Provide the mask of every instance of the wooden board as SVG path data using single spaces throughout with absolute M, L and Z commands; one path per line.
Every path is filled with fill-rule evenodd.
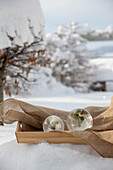
M 39 143 L 43 141 L 45 141 L 49 143 L 65 143 L 80 144 L 85 144 L 84 142 L 79 139 L 75 137 L 70 134 L 70 131 L 60 131 L 56 132 L 58 131 L 54 132 L 56 131 L 52 132 L 54 131 L 49 132 L 37 131 L 23 132 L 21 128 L 21 124 L 22 123 L 18 122 L 15 134 L 17 139 L 17 142 L 20 143 Z

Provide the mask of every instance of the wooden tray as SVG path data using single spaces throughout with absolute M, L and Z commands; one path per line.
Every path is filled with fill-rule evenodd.
M 52 132 L 35 131 L 23 132 L 21 127 L 21 123 L 19 122 L 18 122 L 15 134 L 17 139 L 17 142 L 20 143 L 40 143 L 41 141 L 45 141 L 49 143 L 65 143 L 80 144 L 85 144 L 84 142 L 79 139 L 75 137 L 70 134 L 70 131 L 63 131 L 59 132 L 59 131 L 54 132 L 50 131 Z M 66 132 L 68 133 L 65 133 Z

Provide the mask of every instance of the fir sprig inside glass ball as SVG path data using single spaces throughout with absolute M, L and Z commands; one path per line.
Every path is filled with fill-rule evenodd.
M 43 125 L 43 130 L 46 132 L 54 130 L 64 130 L 64 124 L 61 118 L 57 116 L 53 115 L 48 117 L 47 117 L 44 122 Z
M 88 111 L 84 109 L 76 109 L 72 111 L 71 111 L 67 118 L 67 125 L 69 130 L 84 130 L 93 126 L 93 121 L 92 117 Z

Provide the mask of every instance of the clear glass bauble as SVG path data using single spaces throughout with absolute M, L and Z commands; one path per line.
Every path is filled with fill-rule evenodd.
M 48 132 L 54 130 L 59 130 L 63 131 L 64 129 L 64 123 L 60 117 L 52 115 L 52 116 L 47 117 L 44 122 L 43 124 L 43 128 L 44 132 Z
M 77 131 L 82 131 L 86 129 L 91 128 L 93 125 L 93 119 L 91 115 L 87 110 L 79 108 L 79 109 L 72 110 L 69 114 L 67 118 L 67 126 L 70 131 L 74 130 Z

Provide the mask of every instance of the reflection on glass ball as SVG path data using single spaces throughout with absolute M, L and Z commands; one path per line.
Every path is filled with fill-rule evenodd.
M 88 128 L 91 128 L 93 125 L 93 119 L 89 112 L 87 110 L 83 109 L 79 108 L 81 109 L 76 109 L 71 111 L 67 118 L 67 126 L 69 130 L 83 131 L 84 130 Z
M 61 118 L 57 116 L 52 115 L 52 116 L 47 117 L 44 122 L 43 124 L 43 128 L 44 132 L 46 132 L 54 130 L 62 130 L 63 132 L 64 128 L 64 124 Z

